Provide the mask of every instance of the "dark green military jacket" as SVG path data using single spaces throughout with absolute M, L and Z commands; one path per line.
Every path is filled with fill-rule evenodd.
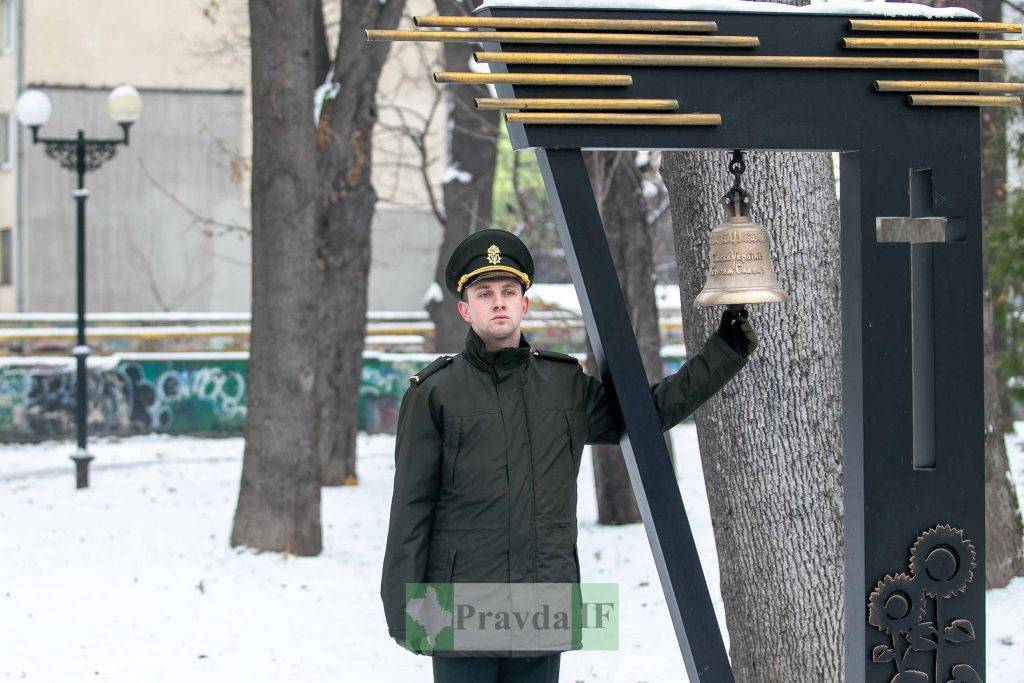
M 609 406 L 600 379 L 585 374 L 574 356 L 532 349 L 523 334 L 519 346 L 490 351 L 471 327 L 462 354 L 440 357 L 413 377 L 399 409 L 395 457 L 395 477 L 380 591 L 390 635 L 403 644 L 405 640 L 405 584 L 433 582 L 495 583 L 580 582 L 577 547 L 577 477 L 585 444 L 618 444 L 622 429 Z M 683 420 L 734 376 L 747 362 L 716 333 L 678 371 L 650 386 L 664 432 Z M 434 651 L 441 656 L 517 656 L 516 652 Z

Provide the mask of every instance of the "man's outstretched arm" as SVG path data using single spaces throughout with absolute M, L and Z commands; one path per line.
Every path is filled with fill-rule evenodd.
M 746 364 L 746 360 L 756 347 L 758 338 L 749 323 L 747 311 L 739 313 L 728 310 L 723 313 L 719 329 L 708 338 L 700 352 L 691 357 L 675 372 L 650 386 L 663 431 L 667 431 L 691 414 L 720 389 Z M 603 386 L 599 379 L 591 376 L 588 380 L 587 405 L 589 432 L 587 443 L 599 443 L 618 444 L 621 430 L 607 402 Z
M 382 573 L 381 594 L 390 635 L 405 647 L 405 621 L 406 583 L 422 583 L 425 579 L 429 542 L 441 481 L 442 435 L 431 412 L 428 387 L 412 384 L 404 395 L 399 409 L 395 454 L 395 475 L 388 533 Z

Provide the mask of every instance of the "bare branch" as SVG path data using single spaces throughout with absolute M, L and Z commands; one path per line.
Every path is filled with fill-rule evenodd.
M 228 222 L 220 221 L 201 214 L 186 203 L 157 180 L 149 170 L 142 158 L 138 157 L 138 161 L 143 174 L 150 183 L 173 203 L 191 217 L 192 221 L 191 225 L 200 225 L 206 235 L 216 236 L 215 228 L 221 228 L 223 232 L 219 233 L 238 232 L 247 236 L 251 235 L 251 227 Z

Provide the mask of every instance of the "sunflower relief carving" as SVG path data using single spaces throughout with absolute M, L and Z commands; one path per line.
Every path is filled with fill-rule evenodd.
M 877 645 L 872 649 L 871 658 L 874 663 L 893 663 L 897 671 L 891 683 L 983 683 L 973 666 L 958 663 L 951 670 L 952 679 L 946 678 L 939 669 L 940 658 L 946 647 L 975 640 L 974 625 L 967 619 L 955 618 L 943 627 L 943 601 L 953 599 L 965 592 L 973 577 L 977 557 L 973 544 L 965 538 L 964 531 L 942 523 L 920 534 L 911 548 L 909 563 L 910 572 L 887 575 L 877 583 L 868 600 L 868 623 L 890 637 L 892 645 Z M 934 678 L 928 673 L 911 667 L 906 660 L 912 652 L 934 652 Z M 923 621 L 929 600 L 934 600 L 935 622 Z

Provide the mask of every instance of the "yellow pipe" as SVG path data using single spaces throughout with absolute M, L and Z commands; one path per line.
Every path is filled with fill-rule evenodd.
M 713 33 L 717 31 L 717 23 L 712 21 L 668 20 L 636 20 L 557 18 L 505 18 L 483 17 L 441 16 L 414 16 L 413 21 L 417 27 L 461 27 L 470 28 L 580 30 L 600 30 L 682 32 Z
M 533 112 L 518 113 L 510 112 L 505 114 L 505 118 L 508 123 L 570 125 L 670 125 L 693 126 L 713 126 L 721 124 L 721 115 L 717 114 L 634 114 L 571 112 L 553 112 L 549 113 Z
M 687 35 L 656 35 L 625 33 L 574 33 L 528 32 L 462 31 L 373 30 L 364 30 L 367 41 L 406 41 L 481 42 L 542 44 L 579 44 L 690 47 L 726 47 L 751 48 L 759 46 L 759 39 L 755 36 Z
M 528 85 L 583 86 L 628 86 L 632 84 L 632 77 L 627 74 L 593 74 L 505 73 L 436 72 L 432 76 L 437 83 L 477 84 L 500 83 Z
M 1000 82 L 974 82 L 944 81 L 910 80 L 903 81 L 897 80 L 877 80 L 872 84 L 878 92 L 916 92 L 920 91 L 945 92 L 995 92 L 1018 93 L 1024 92 L 1024 83 Z
M 942 95 L 910 94 L 907 99 L 911 105 L 918 106 L 1018 106 L 1022 101 L 1020 97 L 1008 96 L 996 96 Z
M 966 70 L 997 69 L 1005 66 L 1002 59 L 887 57 L 770 56 L 704 55 L 558 53 L 524 52 L 474 52 L 474 57 L 478 62 L 535 65 L 594 65 L 620 67 L 633 66 L 760 68 L 875 69 L 918 69 L 941 70 L 962 69 Z
M 862 19 L 850 19 L 849 24 L 851 30 L 860 31 L 931 32 L 995 33 L 1022 33 L 1022 25 L 1015 23 L 981 22 L 967 21 L 933 21 L 929 20 L 921 21 Z
M 595 110 L 618 109 L 664 110 L 678 109 L 678 99 L 652 99 L 556 98 L 474 98 L 476 108 L 484 110 L 504 109 L 565 110 Z
M 908 38 L 869 38 L 858 37 L 854 38 L 842 38 L 842 47 L 854 49 L 916 49 L 943 50 L 1017 50 L 1024 49 L 1024 40 L 982 39 L 930 39 Z

